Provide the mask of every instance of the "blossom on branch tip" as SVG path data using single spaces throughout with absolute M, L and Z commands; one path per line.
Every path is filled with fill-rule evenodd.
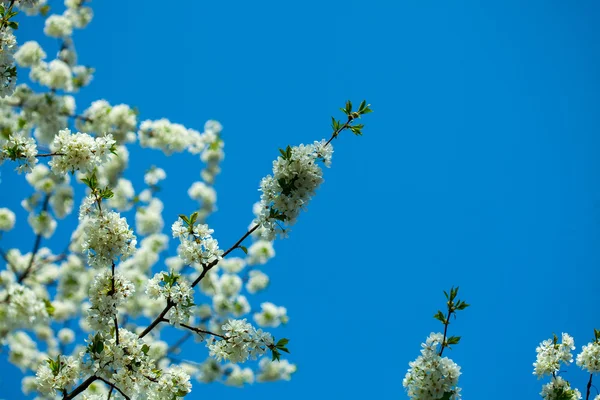
M 110 134 L 103 136 L 94 138 L 85 133 L 79 133 L 71 134 L 70 129 L 65 129 L 58 132 L 51 145 L 52 151 L 59 154 L 52 159 L 49 164 L 53 172 L 57 174 L 62 174 L 79 170 L 91 172 L 97 167 L 107 160 L 108 155 L 115 150 L 115 142 Z

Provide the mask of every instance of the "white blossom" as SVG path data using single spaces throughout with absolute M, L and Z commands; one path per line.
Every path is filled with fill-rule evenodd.
M 0 231 L 9 231 L 13 229 L 15 222 L 16 218 L 14 212 L 7 208 L 0 208 Z
M 291 375 L 296 372 L 297 368 L 296 365 L 292 364 L 287 360 L 281 360 L 274 362 L 267 358 L 264 357 L 259 360 L 259 371 L 257 377 L 257 382 L 268 382 L 273 381 L 284 380 L 288 381 L 291 379 Z
M 161 298 L 166 300 L 173 305 L 165 316 L 172 325 L 176 325 L 188 322 L 191 316 L 192 308 L 194 305 L 193 290 L 188 282 L 181 276 L 174 273 L 161 272 L 154 275 L 154 277 L 148 281 L 148 285 L 145 293 L 152 298 Z
M 294 224 L 301 210 L 305 209 L 318 186 L 323 182 L 322 171 L 319 165 L 319 160 L 329 167 L 333 150 L 331 144 L 327 145 L 325 140 L 309 145 L 302 145 L 281 150 L 282 154 L 278 159 L 273 162 L 273 174 L 263 178 L 260 184 L 261 198 L 261 213 L 254 222 L 264 228 L 263 237 L 268 240 L 273 240 L 278 232 L 283 237 L 286 233 L 288 227 Z
M 214 231 L 205 224 L 197 224 L 193 226 L 192 232 L 185 225 L 183 220 L 180 217 L 172 226 L 173 238 L 177 237 L 181 240 L 177 250 L 180 257 L 186 265 L 194 265 L 198 266 L 203 264 L 207 264 L 222 257 L 223 251 L 219 249 L 217 240 L 213 239 L 211 235 Z
M 257 293 L 259 291 L 263 290 L 267 287 L 269 283 L 269 279 L 267 275 L 261 271 L 255 270 L 249 271 L 249 278 L 246 284 L 246 290 L 251 294 Z
M 65 129 L 58 132 L 51 146 L 51 150 L 62 155 L 53 157 L 49 164 L 52 170 L 58 174 L 62 174 L 75 171 L 75 170 L 92 171 L 99 165 L 106 161 L 108 156 L 114 149 L 115 142 L 110 134 L 102 137 L 92 138 L 89 134 L 81 133 L 71 134 L 70 129 Z
M 28 222 L 36 235 L 41 235 L 46 238 L 50 238 L 54 234 L 57 224 L 56 220 L 46 211 L 42 211 L 38 214 L 30 213 L 28 218 Z
M 149 186 L 156 186 L 158 183 L 166 178 L 166 172 L 161 168 L 153 167 L 149 170 L 148 170 L 144 176 L 144 182 Z
M 258 240 L 251 245 L 248 249 L 248 253 L 247 262 L 250 265 L 264 264 L 268 261 L 275 256 L 275 251 L 272 242 L 264 240 Z
M 235 364 L 226 365 L 227 377 L 224 384 L 231 386 L 241 387 L 245 384 L 252 384 L 254 381 L 254 375 L 253 371 L 249 368 L 242 368 Z
M 170 155 L 175 152 L 189 151 L 193 154 L 199 153 L 205 146 L 203 137 L 196 131 L 190 129 L 186 129 L 183 125 L 172 123 L 166 119 L 162 119 L 155 121 L 146 120 L 141 123 L 138 135 L 141 146 L 162 150 L 165 154 Z
M 41 364 L 37 371 L 36 375 L 39 391 L 46 394 L 54 394 L 70 387 L 80 375 L 80 367 L 78 362 L 74 357 L 68 356 L 59 356 L 57 360 L 50 360 L 50 362 Z
M 45 21 L 44 33 L 48 36 L 58 38 L 64 38 L 72 35 L 72 31 L 73 25 L 70 19 L 64 16 L 55 14 L 48 17 Z
M 536 348 L 537 355 L 536 360 L 533 364 L 534 368 L 533 374 L 537 375 L 540 378 L 545 375 L 551 375 L 559 371 L 561 362 L 567 365 L 573 362 L 573 357 L 570 351 L 575 350 L 574 339 L 566 333 L 562 333 L 562 343 L 559 344 L 557 338 L 545 340 Z
M 16 169 L 18 173 L 31 172 L 33 167 L 37 164 L 37 158 L 36 157 L 38 153 L 34 139 L 19 133 L 9 135 L 8 139 L 3 144 L 0 153 L 0 166 L 6 159 L 10 159 L 19 163 L 18 167 Z
M 270 302 L 265 302 L 261 304 L 261 313 L 254 313 L 254 319 L 256 323 L 260 326 L 265 327 L 278 327 L 281 323 L 286 324 L 288 321 L 287 310 L 285 307 L 277 306 Z
M 162 201 L 156 198 L 152 198 L 146 207 L 137 207 L 135 218 L 136 224 L 136 231 L 141 235 L 148 235 L 161 232 L 164 226 L 164 221 L 162 217 L 163 205 Z
M 82 244 L 82 252 L 87 254 L 89 264 L 94 267 L 106 267 L 111 265 L 117 258 L 126 259 L 135 252 L 136 238 L 132 231 L 129 227 L 125 218 L 121 218 L 119 213 L 109 211 L 105 211 L 101 214 L 94 210 L 94 201 L 89 195 L 81 206 L 80 219 L 85 218 L 85 214 L 90 214 L 84 224 L 84 232 Z
M 97 274 L 89 290 L 89 298 L 91 305 L 88 311 L 87 320 L 91 328 L 95 330 L 101 330 L 112 329 L 115 316 L 117 315 L 117 308 L 122 305 L 125 301 L 135 290 L 134 285 L 118 272 L 113 275 L 111 271 L 107 269 Z
M 441 357 L 438 353 L 438 348 L 442 343 L 444 335 L 440 333 L 431 333 L 422 347 L 421 354 L 415 361 L 409 363 L 410 367 L 403 381 L 403 386 L 406 388 L 409 398 L 417 400 L 442 399 L 445 394 L 449 393 L 452 400 L 459 399 L 461 389 L 457 386 L 459 377 L 461 373 L 459 366 L 447 357 Z
M 587 371 L 591 374 L 600 372 L 600 342 L 598 339 L 588 344 L 583 346 L 581 353 L 577 355 L 576 364 Z
M 31 67 L 37 64 L 42 60 L 46 58 L 46 54 L 37 41 L 29 41 L 22 44 L 16 52 L 15 51 L 14 57 L 17 64 L 22 67 Z
M 250 358 L 255 359 L 259 356 L 265 353 L 267 349 L 274 345 L 272 336 L 268 333 L 264 332 L 260 329 L 255 328 L 244 320 L 230 320 L 222 326 L 225 338 L 217 340 L 214 337 L 207 341 L 207 346 L 211 356 L 215 357 L 218 361 L 224 360 L 228 360 L 233 363 L 239 363 L 244 362 Z
M 578 400 L 582 398 L 581 393 L 576 389 L 571 389 L 570 384 L 560 376 L 556 376 L 551 378 L 551 382 L 550 382 L 542 387 L 542 391 L 540 394 L 544 400 Z

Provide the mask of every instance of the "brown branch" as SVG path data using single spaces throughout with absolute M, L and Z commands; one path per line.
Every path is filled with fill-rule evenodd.
M 185 328 L 189 330 L 198 334 L 206 334 L 222 338 L 222 339 L 227 340 L 227 337 L 226 337 L 222 335 L 218 334 L 205 330 L 195 327 L 185 324 L 181 323 L 180 325 Z M 164 322 L 168 322 L 168 319 L 167 321 Z
M 169 301 L 168 300 L 167 304 L 156 319 L 151 322 L 151 324 L 140 333 L 139 338 L 143 338 L 145 336 L 155 328 L 160 323 L 165 321 L 165 316 L 170 309 L 176 304 Z M 236 243 L 223 253 L 222 258 L 226 256 L 231 252 L 240 246 L 243 241 L 255 231 L 258 229 L 259 225 L 255 225 L 255 226 L 245 233 Z M 192 288 L 196 286 L 204 277 L 208 271 L 218 264 L 219 260 L 220 259 L 216 259 L 207 265 L 203 265 L 203 269 L 201 273 L 191 285 Z
M 119 392 L 126 400 L 131 400 L 129 396 L 128 396 L 114 384 L 107 380 L 103 378 L 99 377 L 97 377 L 97 379 L 102 381 Z
M 55 152 L 51 153 L 37 154 L 36 157 L 41 158 L 46 157 L 59 156 L 63 156 L 66 154 L 62 153 Z
M 590 374 L 589 381 L 588 381 L 586 389 L 587 389 L 586 394 L 586 400 L 589 400 L 592 383 L 593 374 L 591 372 Z
M 17 280 L 18 283 L 22 283 L 27 276 L 28 276 L 32 269 L 34 263 L 34 259 L 36 255 L 39 250 L 41 243 L 42 235 L 40 232 L 36 237 L 34 245 L 29 263 L 27 267 L 21 276 Z M 50 196 L 51 195 L 47 194 L 44 199 L 42 208 L 42 212 L 46 212 L 48 209 L 48 207 Z
M 68 394 L 63 395 L 63 400 L 70 400 L 74 398 L 81 393 L 87 389 L 92 383 L 100 378 L 93 375 L 94 376 L 91 376 L 74 389 Z
M 2 257 L 8 266 L 12 271 L 12 272 L 16 274 L 17 272 L 16 268 L 9 260 L 6 253 L 0 248 L 0 257 Z

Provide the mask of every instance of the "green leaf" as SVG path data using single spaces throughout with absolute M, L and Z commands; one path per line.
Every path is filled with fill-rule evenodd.
M 8 26 L 12 28 L 13 29 L 17 30 L 19 25 L 18 24 L 18 23 L 14 21 L 10 21 L 9 23 L 8 21 Z
M 248 250 L 247 247 L 243 246 L 239 246 L 239 247 L 246 255 L 248 254 Z
M 147 355 L 149 350 L 150 350 L 150 347 L 146 344 L 144 344 L 141 349 L 144 354 Z
M 289 339 L 285 338 L 283 338 L 279 340 L 276 345 L 277 347 L 284 346 L 288 343 L 289 343 Z
M 198 212 L 195 212 L 191 214 L 190 219 L 190 224 L 193 225 L 194 225 L 196 221 L 198 216 Z
M 179 214 L 179 219 L 180 217 L 183 221 L 184 222 L 189 226 L 190 224 L 190 222 L 187 216 L 182 214 Z
M 364 100 L 360 103 L 358 111 L 360 113 L 366 106 L 366 100 Z
M 109 199 L 113 197 L 114 195 L 113 191 L 108 187 L 107 187 L 100 193 L 100 197 L 103 199 Z
M 451 337 L 447 338 L 447 344 L 450 345 L 454 345 L 459 343 L 461 338 L 460 336 L 449 336 Z
M 277 348 L 271 348 L 272 354 L 272 361 L 276 361 L 274 360 L 280 361 L 280 357 L 281 355 Z
M 46 310 L 49 316 L 52 316 L 55 310 L 55 308 L 52 304 L 48 299 L 43 299 L 44 302 Z
M 352 112 L 352 103 L 349 99 L 346 103 L 346 113 L 349 114 Z
M 446 324 L 446 320 L 444 315 L 443 312 L 438 310 L 438 311 L 434 316 L 434 318 L 438 320 L 444 324 Z
M 5 9 L 3 5 L 0 5 L 0 15 L 2 15 L 3 16 L 5 12 Z
M 442 395 L 441 400 L 450 400 L 452 396 L 455 393 L 451 392 L 445 392 L 443 396 Z
M 39 12 L 40 10 L 40 14 L 44 17 L 48 14 L 50 10 L 50 6 L 49 5 L 45 5 L 41 7 L 40 6 Z

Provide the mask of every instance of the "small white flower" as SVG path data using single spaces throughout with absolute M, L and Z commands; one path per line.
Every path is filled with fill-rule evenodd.
M 14 226 L 16 218 L 14 212 L 7 208 L 0 208 L 0 231 L 10 231 Z

